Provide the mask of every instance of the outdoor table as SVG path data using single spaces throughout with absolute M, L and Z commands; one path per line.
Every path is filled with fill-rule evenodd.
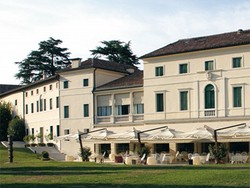
M 109 157 L 110 161 L 114 161 L 115 159 L 115 154 L 109 154 Z
M 191 160 L 192 158 L 193 160 L 193 165 L 200 165 L 201 164 L 200 157 L 202 156 L 192 156 Z
M 208 156 L 198 156 L 200 157 L 200 161 L 201 163 L 205 163 L 206 161 L 206 157 Z
M 173 160 L 174 160 L 175 156 L 168 156 L 168 154 L 165 158 L 165 159 L 167 162 L 168 160 L 171 165 Z
M 250 157 L 247 155 L 242 155 L 242 161 L 243 163 L 247 163 L 248 162 Z
M 155 157 L 148 157 L 147 160 L 147 164 L 150 165 L 156 165 L 157 160 L 156 159 Z
M 137 157 L 133 156 L 129 156 L 125 158 L 125 164 L 134 164 L 132 162 L 133 160 L 137 161 L 140 159 Z

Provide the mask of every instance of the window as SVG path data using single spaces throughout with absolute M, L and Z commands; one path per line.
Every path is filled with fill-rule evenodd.
M 163 93 L 158 93 L 160 94 L 156 94 L 156 111 L 159 112 L 164 111 L 164 104 L 163 106 L 164 102 L 163 97 Z
M 46 92 L 46 87 L 47 86 L 43 87 L 43 91 Z
M 215 108 L 215 101 L 214 86 L 210 84 L 206 86 L 205 89 L 205 109 L 214 108 Z
M 33 89 L 31 92 L 31 96 L 33 96 Z
M 85 117 L 89 117 L 89 104 L 84 104 L 83 107 L 83 116 Z
M 88 86 L 88 79 L 83 79 L 83 84 L 84 88 L 86 86 Z
M 188 71 L 188 65 L 186 64 L 180 64 L 179 67 L 179 73 L 181 74 L 189 72 Z
M 34 137 L 34 128 L 31 129 L 31 133 Z
M 39 94 L 39 89 L 36 89 L 36 94 Z
M 68 88 L 68 81 L 64 81 L 63 86 L 64 89 Z
M 156 67 L 155 70 L 155 76 L 163 76 L 163 66 L 159 66 L 161 67 Z
M 237 58 L 233 58 L 233 68 L 237 68 L 243 66 L 241 65 L 242 63 L 242 58 L 240 57 L 235 57 Z
M 205 61 L 205 71 L 210 70 L 214 70 L 213 64 L 215 63 L 212 61 Z
M 28 105 L 26 103 L 26 106 L 25 111 L 27 115 L 28 113 Z
M 27 127 L 26 131 L 26 135 L 29 135 L 29 129 Z
M 116 105 L 115 108 L 115 114 L 118 115 L 128 115 L 130 112 L 130 105 Z
M 48 139 L 52 140 L 53 138 L 53 126 L 50 126 L 50 138 Z
M 242 87 L 234 87 L 233 90 L 233 107 L 242 107 Z
M 46 99 L 44 99 L 44 111 L 46 111 Z
M 41 98 L 40 100 L 40 111 L 43 111 L 43 104 L 41 103 L 43 103 Z
M 15 100 L 15 107 L 17 104 L 17 100 Z
M 97 108 L 97 115 L 100 116 L 110 116 L 112 112 L 111 106 L 100 106 L 98 107 Z
M 64 135 L 68 135 L 70 133 L 69 130 L 70 129 L 65 129 L 64 131 Z
M 181 91 L 180 94 L 180 109 L 183 110 L 188 110 L 188 100 L 187 95 L 188 97 L 188 91 Z
M 143 114 L 144 112 L 144 104 L 134 104 L 133 108 L 134 106 L 134 114 Z
M 25 92 L 25 96 L 28 97 L 28 92 Z
M 58 124 L 56 127 L 57 129 L 56 130 L 57 134 L 55 135 L 60 136 L 60 126 Z
M 37 108 L 37 112 L 39 112 L 39 101 L 36 101 Z
M 56 97 L 56 108 L 59 108 L 59 97 Z
M 49 89 L 52 90 L 52 85 L 53 84 L 49 85 Z
M 64 106 L 64 118 L 69 118 L 69 106 Z
M 35 104 L 31 103 L 31 113 L 34 113 L 34 105 Z
M 50 98 L 50 103 L 49 101 L 50 107 L 51 110 L 52 108 L 52 98 Z

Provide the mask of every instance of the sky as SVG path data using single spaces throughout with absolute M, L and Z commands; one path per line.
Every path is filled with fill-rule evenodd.
M 26 58 L 32 50 L 38 50 L 40 41 L 46 41 L 51 37 L 64 41 L 59 47 L 66 47 L 71 54 L 69 58 L 81 58 L 84 60 L 92 58 L 90 50 L 94 49 L 98 46 L 102 46 L 100 41 L 119 40 L 125 42 L 131 41 L 131 48 L 134 54 L 139 57 L 176 41 L 180 39 L 211 35 L 235 31 L 239 29 L 250 29 L 250 0 L 178 0 L 21 0 L 0 0 L 0 84 L 20 84 L 21 81 L 16 79 L 14 76 L 19 69 L 15 62 L 19 62 Z M 143 69 L 143 62 L 141 61 L 140 68 Z

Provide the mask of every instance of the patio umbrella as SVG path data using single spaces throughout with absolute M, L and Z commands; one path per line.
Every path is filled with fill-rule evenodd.
M 176 131 L 173 129 L 166 128 L 164 129 L 163 129 L 155 133 L 148 136 L 148 139 L 168 139 L 177 138 L 179 134 L 181 134 L 184 132 Z
M 79 131 L 73 132 L 73 133 L 61 136 L 54 138 L 57 140 L 63 140 L 72 139 L 72 138 L 76 140 L 78 140 L 79 136 L 79 134 L 80 134 L 84 133 L 82 132 L 78 130 Z M 82 138 L 85 138 L 87 136 L 83 135 Z
M 107 137 L 110 139 L 136 139 L 137 137 L 137 132 L 141 132 L 139 131 L 134 128 L 132 129 L 134 130 L 128 130 L 124 132 L 110 135 L 110 136 Z M 141 133 L 141 137 L 147 137 L 148 135 L 149 134 L 143 133 Z
M 209 139 L 213 138 L 214 135 L 213 132 L 208 130 L 209 129 L 203 128 L 197 128 L 197 130 L 190 132 L 184 133 L 177 135 L 181 138 L 188 138 L 203 139 Z
M 87 139 L 92 139 L 103 140 L 107 140 L 110 135 L 114 134 L 113 131 L 110 131 L 106 129 L 104 130 L 99 131 L 101 132 L 89 133 L 86 138 Z
M 218 132 L 218 133 L 220 136 L 231 137 L 246 137 L 250 136 L 250 130 L 249 126 L 245 126 L 243 127 L 239 127 L 236 129 L 231 130 L 226 132 L 220 132 L 222 133 Z

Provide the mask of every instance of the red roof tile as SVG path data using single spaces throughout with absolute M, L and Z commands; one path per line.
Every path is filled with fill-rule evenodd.
M 220 34 L 208 36 L 186 39 L 179 40 L 176 42 L 168 45 L 152 52 L 144 55 L 140 57 L 141 59 L 146 58 L 159 56 L 175 54 L 180 53 L 191 52 L 195 51 L 212 49 L 217 48 L 227 47 L 241 45 L 250 44 L 250 30 L 239 30 L 235 32 L 233 32 Z

